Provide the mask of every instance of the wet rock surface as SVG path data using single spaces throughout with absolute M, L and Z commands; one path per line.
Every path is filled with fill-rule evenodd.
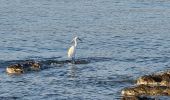
M 76 64 L 74 65 L 81 64 L 87 64 L 91 62 L 97 62 L 102 60 L 104 58 L 97 57 L 99 58 L 95 57 L 97 58 L 88 58 L 76 59 L 75 61 L 67 60 L 55 60 L 51 59 L 53 60 L 37 61 L 32 60 L 20 61 L 16 61 L 16 63 L 14 62 L 6 68 L 6 72 L 9 74 L 20 74 L 33 71 L 38 71 L 44 69 L 45 69 L 53 67 L 58 66 L 58 67 L 63 65 L 66 64 Z M 110 60 L 109 58 L 106 60 Z
M 137 96 L 124 96 L 124 98 L 123 96 L 121 100 L 155 100 L 155 98 L 149 97 Z
M 148 96 L 159 95 L 164 95 L 169 96 L 170 94 L 170 87 L 162 86 L 154 86 L 140 85 L 136 85 L 136 86 L 128 88 L 126 88 L 122 91 L 122 95 L 127 96 L 139 96 L 144 95 Z
M 145 75 L 138 78 L 135 85 L 131 87 L 124 88 L 121 93 L 123 96 L 122 100 L 152 100 L 152 98 L 147 98 L 150 96 L 170 96 L 170 71 L 164 71 L 166 72 L 157 73 L 150 75 Z
M 37 62 L 33 61 L 29 61 L 27 62 L 16 64 L 11 65 L 6 68 L 6 72 L 9 74 L 20 74 L 30 71 L 39 71 L 41 68 L 41 64 Z
M 20 74 L 24 72 L 24 70 L 22 66 L 20 65 L 22 64 L 13 64 L 15 65 L 10 65 L 10 66 L 6 68 L 6 72 L 10 74 L 16 73 L 14 74 Z
M 154 75 L 155 74 L 151 75 L 146 75 L 138 78 L 137 81 L 137 85 L 141 85 L 141 84 L 145 85 L 156 86 L 168 86 L 169 88 L 170 84 L 170 72 L 165 72 L 163 73 L 156 74 Z

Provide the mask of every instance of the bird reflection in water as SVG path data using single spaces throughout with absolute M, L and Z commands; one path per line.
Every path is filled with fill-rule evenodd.
M 68 66 L 68 77 L 72 80 L 73 80 L 78 76 L 76 74 L 77 68 L 75 64 L 69 63 Z

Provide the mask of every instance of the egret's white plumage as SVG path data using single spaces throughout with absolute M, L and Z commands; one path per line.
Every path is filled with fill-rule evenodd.
M 68 51 L 68 58 L 71 58 L 75 56 L 75 46 L 71 46 Z
M 77 45 L 77 39 L 81 40 L 77 37 L 77 36 L 73 38 L 72 42 L 74 42 L 74 43 L 68 50 L 68 58 L 72 58 L 70 59 L 74 60 L 75 56 L 76 49 Z

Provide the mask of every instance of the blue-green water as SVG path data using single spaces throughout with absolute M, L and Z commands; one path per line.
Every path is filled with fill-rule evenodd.
M 0 79 L 0 99 L 9 100 L 13 99 L 26 100 L 76 100 L 118 100 L 122 97 L 120 93 L 123 88 L 133 85 L 136 78 L 142 75 L 151 73 L 162 70 L 166 70 L 170 68 L 170 1 L 166 0 L 0 0 Z M 41 62 L 43 62 L 44 66 L 49 68 L 36 72 L 28 73 L 17 76 L 13 76 L 5 74 L 5 69 L 8 65 L 21 62 L 29 59 Z M 73 64 L 66 63 L 62 64 L 57 62 L 68 60 L 67 55 L 67 49 L 70 47 L 72 38 L 77 34 L 83 41 L 78 43 L 76 58 L 80 60 L 88 60 L 89 63 L 72 65 Z M 48 63 L 49 59 L 54 63 Z

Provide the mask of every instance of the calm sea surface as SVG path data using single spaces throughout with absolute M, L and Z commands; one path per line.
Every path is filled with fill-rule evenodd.
M 170 0 L 0 0 L 0 100 L 7 100 L 66 100 L 118 100 L 122 97 L 120 93 L 123 88 L 133 85 L 136 78 L 142 75 L 149 74 L 158 71 L 170 69 Z M 41 62 L 45 68 L 38 72 L 31 72 L 20 75 L 6 75 L 5 68 L 11 64 L 23 62 L 26 60 L 33 60 Z M 77 35 L 84 41 L 78 43 L 76 58 L 80 61 L 82 61 L 82 64 L 75 64 L 65 63 L 67 59 L 67 49 L 70 47 L 72 38 Z M 83 63 L 83 61 L 88 61 L 87 63 Z

